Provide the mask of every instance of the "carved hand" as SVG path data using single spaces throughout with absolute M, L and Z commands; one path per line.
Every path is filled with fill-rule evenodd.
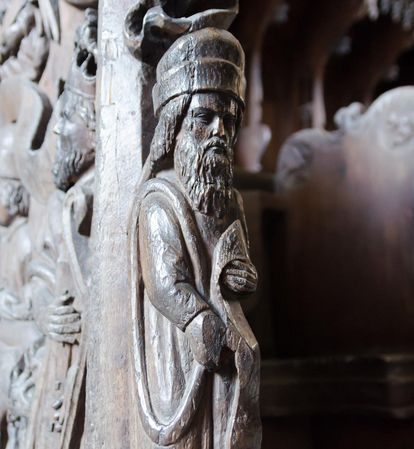
M 74 299 L 67 292 L 53 301 L 45 310 L 42 326 L 44 333 L 51 338 L 56 341 L 64 343 L 73 344 L 78 341 L 79 334 L 81 330 L 81 314 L 74 309 L 73 304 Z
M 224 341 L 224 337 L 226 332 L 226 328 L 222 320 L 212 312 L 208 311 L 203 311 L 193 319 L 187 327 L 185 332 L 190 344 L 191 349 L 196 360 L 208 370 L 213 371 L 218 369 L 219 365 L 220 356 Z
M 258 277 L 257 272 L 253 264 L 239 260 L 235 260 L 227 264 L 222 273 L 222 281 L 227 288 L 236 293 L 243 294 L 253 293 L 256 290 Z
M 29 305 L 25 302 L 20 300 L 16 297 L 10 292 L 6 289 L 0 288 L 0 318 L 4 318 L 14 320 L 28 320 L 32 319 L 32 314 Z
M 29 366 L 25 366 L 24 372 L 18 372 L 17 370 L 12 373 L 12 378 L 9 395 L 12 401 L 13 407 L 13 412 L 18 415 L 20 414 L 24 415 L 28 415 L 30 410 L 30 400 L 32 391 L 35 386 L 35 379 L 32 372 L 31 368 Z

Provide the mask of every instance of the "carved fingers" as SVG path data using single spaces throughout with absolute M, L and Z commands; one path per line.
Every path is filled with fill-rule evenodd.
M 253 293 L 256 290 L 258 278 L 256 269 L 251 263 L 239 260 L 234 260 L 225 267 L 222 274 L 222 281 L 227 288 L 236 293 L 243 294 Z
M 51 316 L 51 323 L 57 326 L 61 326 L 63 329 L 64 325 L 70 326 L 77 323 L 80 325 L 79 321 L 80 317 L 79 313 L 67 313 L 69 314 L 60 315 L 56 314 Z
M 57 334 L 63 334 L 61 335 L 70 334 L 75 334 L 80 332 L 81 328 L 80 320 L 80 316 L 79 315 L 76 322 L 68 324 L 50 324 L 50 331 Z
M 75 344 L 79 339 L 79 334 L 81 331 L 81 317 L 80 313 L 76 311 L 73 305 L 74 298 L 66 293 L 54 301 L 48 307 L 48 322 L 47 324 L 48 336 L 54 340 L 62 343 Z
M 0 288 L 0 318 L 4 318 L 14 320 L 29 320 L 33 317 L 30 309 L 30 305 L 22 300 L 20 300 L 6 289 Z
M 28 414 L 30 407 L 30 402 L 32 391 L 35 386 L 35 378 L 31 366 L 26 361 L 23 371 L 16 367 L 12 374 L 10 389 L 10 397 L 13 403 L 13 412 L 19 414 Z
M 220 355 L 223 347 L 226 328 L 224 324 L 220 318 L 212 312 L 208 311 L 203 311 L 193 319 L 187 327 L 185 331 L 189 341 L 191 349 L 196 360 L 208 370 L 213 372 L 219 368 Z
M 59 316 L 72 315 L 70 314 L 76 313 L 76 312 L 73 306 L 59 306 L 54 309 L 54 315 Z

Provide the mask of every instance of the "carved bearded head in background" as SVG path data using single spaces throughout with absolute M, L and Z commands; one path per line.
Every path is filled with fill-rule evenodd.
M 29 195 L 19 178 L 15 164 L 13 151 L 14 133 L 14 124 L 10 124 L 1 128 L 0 151 L 0 226 L 8 226 L 16 216 L 27 216 L 29 208 Z
M 223 217 L 233 193 L 233 149 L 242 118 L 244 89 L 245 85 L 244 72 L 244 54 L 237 40 L 229 32 L 213 29 L 204 29 L 181 38 L 167 51 L 157 67 L 157 81 L 153 93 L 155 110 L 159 120 L 151 146 L 151 160 L 154 172 L 172 161 L 177 175 L 194 209 L 204 214 Z
M 29 194 L 22 184 L 19 180 L 0 178 L 0 226 L 8 226 L 16 216 L 27 216 L 29 209 Z
M 86 98 L 77 93 L 72 92 L 70 89 L 66 89 L 62 95 L 61 112 L 55 127 L 54 131 L 57 135 L 55 160 L 53 168 L 53 175 L 56 186 L 61 190 L 66 191 L 75 184 L 81 175 L 94 164 L 95 156 L 95 112 L 94 99 Z
M 54 131 L 57 135 L 55 163 L 52 170 L 56 186 L 61 190 L 66 191 L 77 182 L 80 177 L 94 164 L 95 156 L 95 102 L 96 68 L 97 15 L 95 10 L 87 9 L 85 13 L 86 19 L 77 34 L 75 53 L 64 91 L 59 100 L 60 113 Z

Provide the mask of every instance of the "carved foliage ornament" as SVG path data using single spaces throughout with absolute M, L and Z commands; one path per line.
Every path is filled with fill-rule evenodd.
M 206 27 L 214 27 L 226 30 L 232 23 L 238 12 L 238 0 L 216 0 L 212 1 L 198 0 L 190 0 L 179 2 L 168 0 L 139 0 L 129 11 L 126 17 L 124 31 L 126 43 L 132 54 L 150 64 L 156 65 L 163 54 L 178 37 Z

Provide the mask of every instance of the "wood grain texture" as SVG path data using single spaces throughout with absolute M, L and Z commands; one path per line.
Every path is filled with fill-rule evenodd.
M 86 448 L 115 448 L 123 449 L 135 447 L 131 442 L 130 427 L 130 413 L 133 409 L 130 396 L 128 361 L 130 338 L 129 321 L 127 256 L 128 216 L 134 198 L 133 193 L 140 176 L 143 153 L 142 126 L 145 110 L 142 106 L 142 68 L 129 52 L 124 43 L 123 32 L 125 13 L 133 2 L 113 0 L 101 3 L 99 14 L 99 49 L 97 99 L 98 118 L 97 122 L 96 195 L 93 224 L 93 255 L 99 263 L 94 266 L 91 300 L 88 316 L 91 321 L 91 337 L 89 345 L 86 416 Z

